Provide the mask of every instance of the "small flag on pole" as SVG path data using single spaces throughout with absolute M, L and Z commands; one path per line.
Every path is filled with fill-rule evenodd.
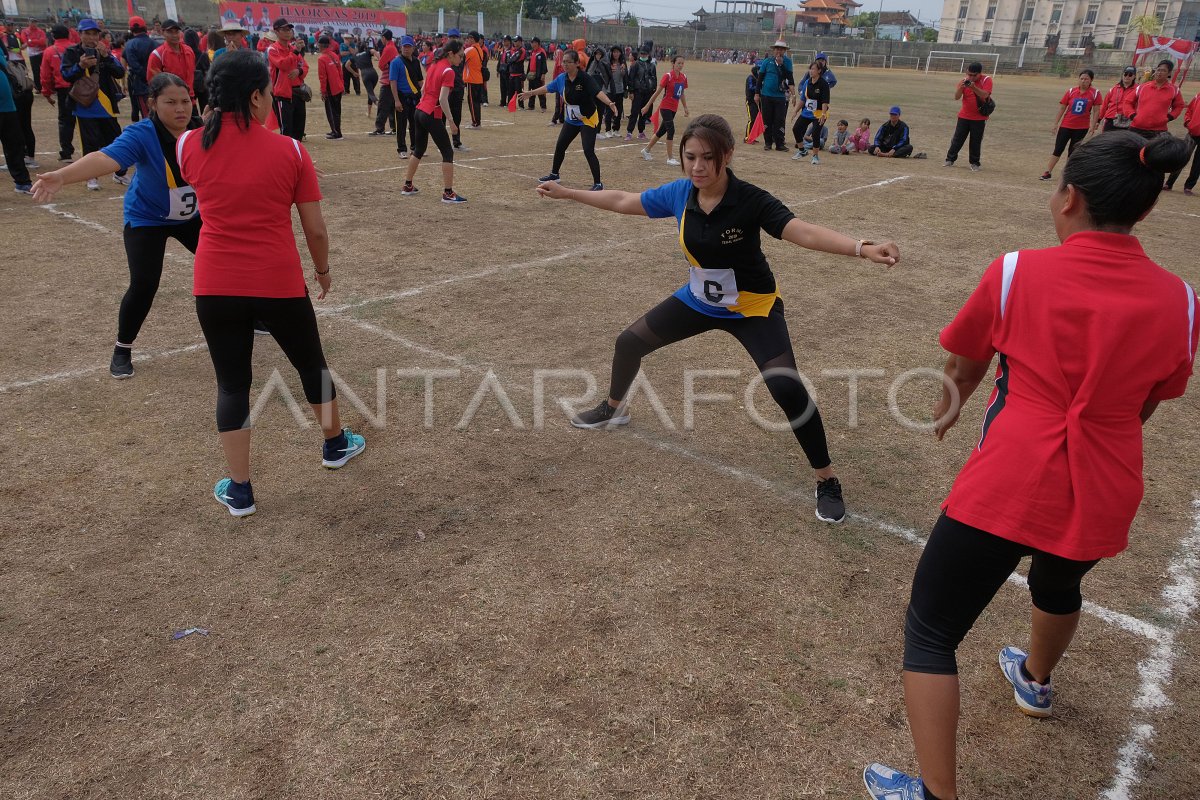
M 515 113 L 517 110 L 517 106 L 518 96 L 515 92 L 511 98 L 508 104 L 507 111 Z
M 750 144 L 754 144 L 763 133 L 765 128 L 763 121 L 762 114 L 759 113 L 752 124 L 749 134 L 745 141 Z

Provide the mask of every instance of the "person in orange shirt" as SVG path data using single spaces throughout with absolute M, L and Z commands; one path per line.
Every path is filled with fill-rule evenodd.
M 481 43 L 481 34 L 475 30 L 468 33 L 464 54 L 463 80 L 465 84 L 467 105 L 470 118 L 470 127 L 478 130 L 481 126 L 481 117 L 483 82 L 483 65 L 486 59 L 486 54 Z
M 1190 171 L 1184 185 L 1184 194 L 1190 196 L 1194 194 L 1193 190 L 1200 178 L 1200 91 L 1188 104 L 1184 113 L 1184 121 L 1187 132 L 1191 138 L 1191 155 L 1192 159 Z M 1168 191 L 1173 189 L 1175 183 L 1182 172 L 1182 168 L 1171 173 L 1163 188 Z

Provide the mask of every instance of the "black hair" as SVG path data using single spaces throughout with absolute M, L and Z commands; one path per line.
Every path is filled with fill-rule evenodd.
M 1076 149 L 1063 172 L 1062 187 L 1072 185 L 1082 195 L 1092 222 L 1099 228 L 1131 229 L 1154 205 L 1162 190 L 1164 175 L 1182 168 L 1188 161 L 1188 145 L 1182 140 L 1170 135 L 1161 135 L 1149 141 L 1130 131 L 1114 130 L 1092 139 Z
M 202 51 L 200 38 L 198 33 L 194 30 L 190 28 L 183 33 L 183 42 L 192 49 L 197 59 L 199 59 Z
M 1080 71 L 1079 76 L 1087 75 L 1090 78 L 1094 80 L 1095 78 L 1095 74 L 1093 70 L 1089 69 L 1085 69 Z
M 51 29 L 51 35 L 54 40 L 62 40 L 69 39 L 70 35 L 68 28 L 64 25 L 60 24 L 56 24 Z
M 149 99 L 152 101 L 156 100 L 166 89 L 173 86 L 187 90 L 188 86 L 180 77 L 172 73 L 164 72 L 159 72 L 149 83 Z
M 328 48 L 332 42 L 329 36 L 323 34 L 317 41 L 318 46 L 324 49 Z
M 1168 73 L 1173 72 L 1175 64 L 1173 60 L 1169 59 L 1163 59 L 1156 65 L 1156 69 L 1165 65 L 1168 67 Z
M 827 65 L 822 65 L 815 60 L 810 63 L 808 68 L 810 69 L 815 66 L 822 75 L 829 70 L 828 69 Z
M 848 127 L 849 123 L 846 119 L 841 119 L 843 120 L 839 120 L 837 124 L 840 125 L 844 125 Z
M 968 73 L 982 73 L 983 69 L 983 66 L 981 62 L 973 62 L 968 65 L 967 70 Z
M 569 48 L 564 50 L 563 55 L 563 61 L 565 62 L 569 60 L 575 63 L 579 63 L 579 53 L 573 49 Z
M 461 52 L 464 46 L 461 40 L 455 39 L 448 42 L 443 46 L 435 50 L 433 56 L 435 62 L 446 58 L 451 54 Z
M 680 141 L 679 150 L 681 156 L 688 141 L 694 137 L 708 145 L 713 151 L 715 165 L 718 173 L 726 166 L 734 151 L 735 141 L 731 126 L 721 115 L 707 113 L 694 118 L 687 127 Z
M 223 112 L 234 113 L 237 124 L 248 128 L 252 120 L 250 98 L 254 91 L 266 92 L 270 84 L 267 67 L 259 54 L 250 50 L 227 51 L 223 56 L 215 61 L 207 76 L 207 84 L 211 103 L 216 109 L 209 117 L 204 126 L 201 146 L 207 150 L 214 144 L 220 132 Z

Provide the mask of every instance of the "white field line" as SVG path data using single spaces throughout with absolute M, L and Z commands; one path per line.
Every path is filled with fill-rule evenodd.
M 474 157 L 455 160 L 455 165 L 467 167 L 469 163 L 501 159 L 512 158 L 550 157 L 555 154 L 551 153 L 532 153 Z M 370 174 L 407 169 L 407 162 L 399 165 L 379 168 L 330 173 L 319 173 L 319 178 L 330 178 L 353 175 Z M 634 143 L 603 147 L 597 146 L 596 151 L 635 146 Z
M 1134 702 L 1135 718 L 1131 721 L 1130 730 L 1118 754 L 1114 781 L 1101 795 L 1102 800 L 1129 800 L 1141 777 L 1142 765 L 1152 757 L 1148 749 L 1155 734 L 1153 719 L 1156 712 L 1171 705 L 1171 701 L 1166 694 L 1179 653 L 1176 640 L 1180 631 L 1191 623 L 1193 615 L 1200 603 L 1200 497 L 1193 498 L 1193 522 L 1190 532 L 1183 540 L 1168 569 L 1169 581 L 1162 591 L 1163 606 L 1160 613 L 1171 621 L 1151 651 L 1137 666 L 1141 682 Z
M 71 380 L 106 371 L 107 366 L 93 366 L 74 370 L 45 375 L 30 379 L 0 385 L 0 393 L 6 393 L 14 390 L 56 382 Z M 193 344 L 156 353 L 143 353 L 134 355 L 132 359 L 135 364 L 155 359 L 160 359 L 207 349 L 206 343 L 200 342 Z
M 70 212 L 59 209 L 56 204 L 52 203 L 36 207 L 84 226 L 100 232 L 114 236 L 122 236 L 119 232 L 110 229 L 98 223 L 84 219 Z

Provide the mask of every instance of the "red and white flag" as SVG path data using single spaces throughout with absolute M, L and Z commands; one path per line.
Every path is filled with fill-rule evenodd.
M 1139 35 L 1137 47 L 1135 51 L 1135 63 L 1144 63 L 1153 57 L 1170 58 L 1175 62 L 1177 69 L 1174 79 L 1177 84 L 1182 82 L 1188 71 L 1200 44 L 1194 41 L 1157 36 L 1153 36 L 1143 33 Z

